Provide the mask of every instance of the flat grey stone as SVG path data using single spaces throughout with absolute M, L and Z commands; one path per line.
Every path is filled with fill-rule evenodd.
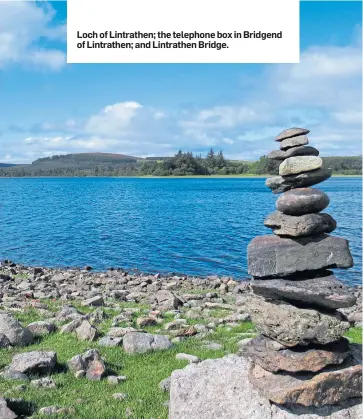
M 286 150 L 294 147 L 307 145 L 309 143 L 308 138 L 304 135 L 299 135 L 301 136 L 297 136 L 282 140 L 280 143 L 280 149 L 282 150 Z
M 359 399 L 343 402 L 336 406 L 327 406 L 320 408 L 307 408 L 300 406 L 288 408 L 272 404 L 249 383 L 248 374 L 251 365 L 247 359 L 234 355 L 230 355 L 220 359 L 210 359 L 197 364 L 191 364 L 181 370 L 174 370 L 171 376 L 169 412 L 169 419 L 298 419 L 360 419 L 362 410 Z
M 306 407 L 318 407 L 328 405 L 335 405 L 343 401 L 353 398 L 361 397 L 362 393 L 362 365 L 342 366 L 320 372 L 315 375 L 307 375 L 275 374 L 265 370 L 256 364 L 250 371 L 249 376 L 250 382 L 266 397 L 271 401 L 280 405 L 302 405 Z
M 322 182 L 331 177 L 332 173 L 332 169 L 326 168 L 323 168 L 312 171 L 298 174 L 299 175 L 283 176 L 277 176 L 267 179 L 265 183 L 272 191 L 275 194 L 284 192 L 294 188 L 306 187 L 315 185 Z
M 6 367 L 1 374 L 2 378 L 6 379 L 7 380 L 23 380 L 28 381 L 30 380 L 28 376 L 25 374 L 21 372 L 12 370 L 7 367 Z
M 10 365 L 9 364 L 9 369 L 17 371 L 24 373 L 48 373 L 53 372 L 57 362 L 57 356 L 56 352 L 50 351 L 33 351 L 31 352 L 26 352 L 15 355 L 14 356 Z
M 294 175 L 302 173 L 308 172 L 322 168 L 323 163 L 322 158 L 315 156 L 297 156 L 295 157 L 290 157 L 285 160 L 280 164 L 279 169 L 279 175 L 282 176 Z
M 55 324 L 45 321 L 38 321 L 36 322 L 31 323 L 26 327 L 32 332 L 33 336 L 39 337 L 40 336 L 44 336 L 52 333 L 55 332 L 56 328 Z
M 281 141 L 285 139 L 290 138 L 297 136 L 309 134 L 310 130 L 302 128 L 292 127 L 294 128 L 290 128 L 283 131 L 276 137 L 276 141 Z
M 170 341 L 168 337 L 163 335 L 155 335 L 147 333 L 131 332 L 126 334 L 123 338 L 123 347 L 126 353 L 144 353 L 155 350 L 163 350 L 171 348 L 173 345 Z
M 88 299 L 81 302 L 81 305 L 84 306 L 103 306 L 104 304 L 104 300 L 102 296 L 95 296 L 93 297 Z
M 253 239 L 248 246 L 248 273 L 255 277 L 287 276 L 295 273 L 309 271 L 332 268 L 349 268 L 353 266 L 353 260 L 349 248 L 348 241 L 342 238 L 323 234 L 323 235 L 311 237 L 302 237 L 294 239 L 279 237 L 275 235 L 259 236 Z
M 275 234 L 280 236 L 297 237 L 308 236 L 331 232 L 335 230 L 336 226 L 336 221 L 328 214 L 323 213 L 313 214 L 307 214 L 299 216 L 292 216 L 276 211 L 268 216 L 264 221 L 264 225 L 272 229 Z
M 194 355 L 183 353 L 180 353 L 176 354 L 176 359 L 179 360 L 184 360 L 189 362 L 190 363 L 197 363 L 201 361 L 200 358 Z
M 296 216 L 308 214 L 317 213 L 325 209 L 329 204 L 329 196 L 322 191 L 318 189 L 312 188 L 298 188 L 286 192 L 277 199 L 276 204 L 276 209 L 284 214 Z
M 299 308 L 293 305 L 283 301 L 267 300 L 251 293 L 246 300 L 246 311 L 248 311 L 255 326 L 259 333 L 271 338 L 288 347 L 300 345 L 319 344 L 324 345 L 339 340 L 347 331 L 350 327 L 350 324 L 344 315 L 337 311 L 325 312 L 311 308 Z
M 349 343 L 347 339 L 342 339 L 327 345 L 319 346 L 314 345 L 305 347 L 299 347 L 287 348 L 283 345 L 263 335 L 259 335 L 241 348 L 240 355 L 248 357 L 253 362 L 257 364 L 264 369 L 271 372 L 287 372 L 291 373 L 310 372 L 317 372 L 330 365 L 340 365 L 349 355 Z
M 285 160 L 286 158 L 298 156 L 310 156 L 308 155 L 314 156 L 318 156 L 320 151 L 313 147 L 309 146 L 297 146 L 286 150 L 285 151 L 281 150 L 275 150 L 269 153 L 267 157 L 270 159 L 275 160 Z
M 319 306 L 334 309 L 350 307 L 356 305 L 356 298 L 349 288 L 336 278 L 334 273 L 326 276 L 312 276 L 309 278 L 298 278 L 290 280 L 286 279 L 252 279 L 250 284 L 255 294 L 268 298 L 302 304 L 305 306 Z
M 48 377 L 43 377 L 43 378 L 35 380 L 32 380 L 30 384 L 34 387 L 37 388 L 41 388 L 50 389 L 57 388 L 57 384 L 56 383 L 52 378 Z
M 108 347 L 113 347 L 120 346 L 122 342 L 123 337 L 118 337 L 110 336 L 106 335 L 98 341 L 98 345 Z

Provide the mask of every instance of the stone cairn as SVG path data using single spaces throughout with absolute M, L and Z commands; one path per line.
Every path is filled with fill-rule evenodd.
M 250 360 L 249 381 L 260 393 L 272 402 L 285 406 L 305 406 L 310 408 L 339 404 L 349 399 L 359 400 L 362 394 L 361 345 L 350 344 L 343 336 L 350 326 L 348 320 L 338 309 L 353 306 L 356 301 L 345 285 L 337 280 L 330 268 L 349 268 L 354 265 L 347 240 L 329 235 L 336 227 L 336 221 L 329 215 L 321 212 L 329 205 L 329 198 L 323 191 L 309 187 L 330 178 L 332 171 L 323 167 L 323 162 L 317 149 L 307 145 L 309 129 L 291 128 L 279 134 L 276 139 L 281 148 L 268 154 L 269 159 L 282 161 L 279 167 L 279 176 L 267 179 L 266 184 L 275 194 L 284 192 L 276 201 L 276 211 L 266 218 L 264 224 L 273 230 L 273 234 L 253 238 L 248 247 L 248 271 L 252 278 L 250 284 L 251 292 L 246 299 L 246 307 L 260 335 L 249 342 L 242 348 L 242 354 Z

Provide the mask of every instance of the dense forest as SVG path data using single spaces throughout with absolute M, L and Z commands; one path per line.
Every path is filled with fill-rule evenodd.
M 225 159 L 222 151 L 215 152 L 212 148 L 205 157 L 181 150 L 173 157 L 159 157 L 143 159 L 120 154 L 100 153 L 87 153 L 60 155 L 39 159 L 28 165 L 16 165 L 9 167 L 0 167 L 0 177 L 9 177 L 54 176 L 67 177 L 90 176 L 159 176 L 226 175 L 274 175 L 278 173 L 279 162 L 271 160 L 264 155 L 256 162 L 231 160 Z M 362 156 L 351 156 L 349 157 L 323 157 L 325 167 L 333 168 L 333 174 L 354 175 L 362 175 Z

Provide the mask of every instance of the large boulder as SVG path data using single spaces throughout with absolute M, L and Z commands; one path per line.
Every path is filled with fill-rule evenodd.
M 31 344 L 33 341 L 33 336 L 29 329 L 23 326 L 13 317 L 11 313 L 5 312 L 0 312 L 0 332 L 6 336 L 10 342 L 12 346 L 25 346 Z
M 329 268 L 349 268 L 353 266 L 353 260 L 349 249 L 348 240 L 324 234 L 319 236 L 309 237 L 302 237 L 294 239 L 279 237 L 275 235 L 259 236 L 254 238 L 248 245 L 248 273 L 255 277 L 287 276 L 299 272 L 311 271 Z
M 9 366 L 9 370 L 16 371 L 27 374 L 28 373 L 42 374 L 49 373 L 53 372 L 57 363 L 57 356 L 56 352 L 50 351 L 33 351 L 31 352 L 26 352 L 18 354 L 13 357 L 10 365 Z
M 148 333 L 134 332 L 130 332 L 125 335 L 123 339 L 123 347 L 126 353 L 144 353 L 155 350 L 161 350 L 168 349 L 173 346 L 168 337 L 163 335 L 155 335 Z
M 294 157 L 290 157 L 282 162 L 279 167 L 279 176 L 285 176 L 294 175 L 319 169 L 322 167 L 323 163 L 322 158 L 315 156 L 298 156 Z
M 317 235 L 324 233 L 329 233 L 335 230 L 336 226 L 336 221 L 328 214 L 323 213 L 317 214 L 307 214 L 299 216 L 291 216 L 278 211 L 276 211 L 268 216 L 264 221 L 264 225 L 272 229 L 275 234 L 280 236 L 297 237 Z
M 281 193 L 294 188 L 307 187 L 320 183 L 331 177 L 332 173 L 332 169 L 326 168 L 323 168 L 315 170 L 290 176 L 277 176 L 267 179 L 265 183 L 267 187 L 271 189 L 274 194 Z
M 278 198 L 276 202 L 276 206 L 277 210 L 283 213 L 288 215 L 297 216 L 306 214 L 317 213 L 325 209 L 329 204 L 329 197 L 323 192 L 317 189 L 311 188 L 298 188 L 286 192 Z
M 327 344 L 339 340 L 347 331 L 350 327 L 350 324 L 344 315 L 339 312 L 335 311 L 323 313 L 314 309 L 299 308 L 291 304 L 281 301 L 270 301 L 256 295 L 252 294 L 246 298 L 246 311 L 250 314 L 252 321 L 259 332 L 277 341 L 286 346 L 307 345 L 311 343 L 318 344 Z
M 290 279 L 251 279 L 250 285 L 254 293 L 271 299 L 282 300 L 290 302 L 297 303 L 306 307 L 317 306 L 325 307 L 331 309 L 345 308 L 354 306 L 357 300 L 350 288 L 340 281 L 336 279 L 335 275 L 330 271 L 326 271 L 326 277 L 321 274 L 314 276 L 302 278 L 298 277 Z
M 248 373 L 250 366 L 249 362 L 246 358 L 230 355 L 223 358 L 214 360 L 210 359 L 197 364 L 191 364 L 181 370 L 176 370 L 171 373 L 169 415 L 169 419 L 297 419 L 355 419 L 361 418 L 361 400 L 357 399 L 341 403 L 335 406 L 327 406 L 320 408 L 306 408 L 301 406 L 283 407 L 270 403 L 268 399 L 262 396 L 249 382 Z

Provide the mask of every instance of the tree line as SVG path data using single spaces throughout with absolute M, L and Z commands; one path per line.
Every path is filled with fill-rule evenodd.
M 108 156 L 91 155 L 87 158 L 81 154 L 73 154 L 65 156 L 54 156 L 50 158 L 39 159 L 30 165 L 21 165 L 0 168 L 0 177 L 18 177 L 47 176 L 51 177 L 114 176 L 169 176 L 218 175 L 277 175 L 280 162 L 268 159 L 266 156 L 262 156 L 255 162 L 231 160 L 226 159 L 222 151 L 216 152 L 211 148 L 205 157 L 188 152 L 178 151 L 175 156 L 169 158 L 129 159 L 115 159 Z M 353 175 L 362 175 L 362 156 L 349 156 L 347 157 L 323 157 L 325 167 L 332 168 L 334 174 Z

